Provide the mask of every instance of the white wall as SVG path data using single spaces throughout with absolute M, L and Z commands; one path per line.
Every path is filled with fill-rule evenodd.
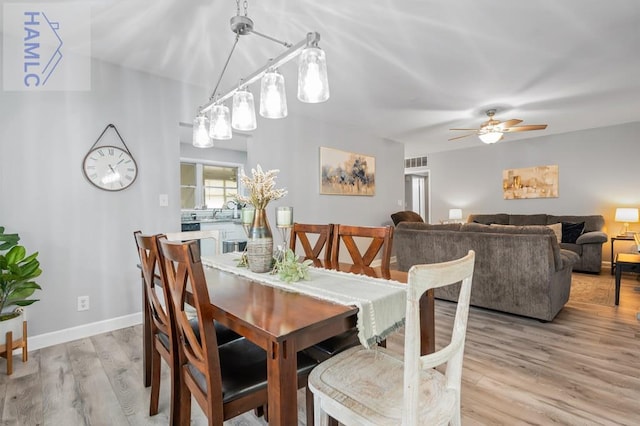
M 605 217 L 606 231 L 611 236 L 617 234 L 621 224 L 613 222 L 616 207 L 640 207 L 640 194 L 637 174 L 640 157 L 640 145 L 638 138 L 640 131 L 640 122 L 541 137 L 491 145 L 480 144 L 475 148 L 430 154 L 428 160 L 432 188 L 432 221 L 436 222 L 447 217 L 449 207 L 462 208 L 465 216 L 471 213 L 516 213 L 520 214 L 539 213 L 575 215 L 601 214 Z M 537 199 L 504 200 L 502 189 L 502 171 L 506 169 L 554 164 L 559 166 L 559 198 Z M 609 243 L 603 246 L 603 260 L 610 260 Z M 630 229 L 640 229 L 640 224 L 632 224 Z
M 192 89 L 168 80 L 94 61 L 92 65 L 92 91 L 85 92 L 3 92 L 0 104 L 0 223 L 9 232 L 17 232 L 28 251 L 38 251 L 43 273 L 38 282 L 44 289 L 35 293 L 42 300 L 29 308 L 29 332 L 30 336 L 139 312 L 141 305 L 141 292 L 133 232 L 139 229 L 149 233 L 179 229 L 179 155 L 178 123 L 194 115 L 194 107 L 201 99 L 191 98 Z M 97 189 L 86 181 L 81 168 L 82 159 L 108 123 L 115 124 L 138 163 L 139 176 L 132 186 L 124 191 L 111 193 Z M 76 298 L 81 295 L 90 295 L 90 311 L 76 312 Z M 110 130 L 99 144 L 121 145 L 114 132 Z M 160 207 L 158 198 L 160 193 L 169 195 L 170 207 Z
M 277 182 L 277 187 L 286 187 L 289 195 L 269 205 L 267 214 L 273 229 L 275 222 L 274 210 L 276 205 L 286 205 L 294 207 L 294 221 L 308 223 L 337 223 L 368 226 L 377 226 L 391 223 L 390 214 L 403 209 L 397 202 L 404 203 L 404 146 L 398 143 L 377 139 L 348 128 L 340 127 L 304 118 L 293 119 L 289 118 L 282 120 L 259 119 L 258 128 L 248 142 L 247 175 L 259 163 L 263 169 L 281 169 Z M 320 195 L 320 150 L 322 146 L 374 156 L 376 161 L 376 192 L 374 196 L 354 196 Z M 330 101 L 325 104 L 307 105 L 309 109 L 330 107 Z M 279 233 L 275 235 L 276 245 L 280 240 Z
M 181 156 L 227 162 L 245 163 L 247 155 L 241 152 L 215 149 L 203 151 L 181 143 L 178 122 L 190 122 L 208 91 L 101 62 L 92 61 L 92 91 L 85 92 L 3 92 L 0 104 L 0 224 L 9 232 L 19 232 L 28 251 L 39 251 L 43 275 L 37 280 L 44 289 L 35 294 L 42 300 L 29 308 L 29 336 L 42 336 L 42 342 L 56 342 L 49 333 L 139 313 L 141 306 L 141 290 L 133 232 L 155 233 L 179 230 L 179 162 Z M 403 199 L 403 146 L 362 135 L 357 132 L 291 116 L 284 120 L 275 121 L 259 118 L 258 129 L 249 140 L 248 172 L 259 162 L 266 168 L 282 169 L 277 185 L 289 188 L 289 195 L 279 204 L 295 206 L 295 220 L 321 223 L 334 222 L 369 225 L 389 222 L 389 214 L 397 210 L 396 201 Z M 124 191 L 112 193 L 99 190 L 88 183 L 82 173 L 81 164 L 85 154 L 108 123 L 115 124 L 138 163 L 139 175 L 136 182 Z M 319 149 L 322 145 L 376 156 L 377 191 L 375 197 L 319 196 Z M 76 312 L 77 296 L 90 295 L 90 311 Z M 120 144 L 114 133 L 109 131 L 101 143 Z M 159 207 L 159 194 L 169 194 L 170 207 Z M 68 331 L 56 339 L 77 338 L 80 334 Z

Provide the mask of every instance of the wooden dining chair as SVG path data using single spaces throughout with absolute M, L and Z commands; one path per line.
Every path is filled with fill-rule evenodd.
M 203 268 L 195 241 L 180 243 L 160 239 L 160 251 L 164 257 L 166 278 L 173 302 L 176 327 L 180 336 L 179 343 L 180 366 L 179 411 L 180 425 L 190 425 L 191 399 L 192 394 L 208 419 L 208 424 L 222 426 L 224 421 L 250 410 L 266 406 L 268 401 L 266 351 L 245 338 L 235 340 L 223 345 L 218 345 L 214 325 L 214 309 L 211 303 Z M 300 387 L 306 386 L 308 375 L 317 362 L 301 353 L 297 355 L 298 383 Z M 193 329 L 187 315 L 188 300 L 192 300 L 198 319 L 198 327 Z
M 393 226 L 367 226 L 335 225 L 333 229 L 333 239 L 331 259 L 331 263 L 335 269 L 339 269 L 340 261 L 340 250 L 341 242 L 345 247 L 351 259 L 351 265 L 348 272 L 382 278 L 391 279 L 390 265 L 391 261 L 391 246 L 393 242 Z M 374 268 L 371 265 L 381 251 L 380 264 L 379 272 Z
M 163 256 L 159 250 L 158 241 L 167 237 L 163 234 L 153 235 L 143 235 L 140 230 L 133 233 L 137 245 L 145 288 L 144 292 L 149 310 L 150 325 L 150 334 L 152 338 L 150 387 L 151 385 L 150 416 L 158 413 L 159 394 L 161 373 L 161 357 L 169 365 L 171 372 L 171 398 L 170 419 L 177 415 L 176 409 L 177 401 L 177 385 L 179 378 L 177 343 L 177 331 L 173 317 L 173 305 L 170 301 L 170 295 L 167 285 L 165 285 Z M 219 323 L 215 322 L 214 326 L 219 344 L 223 344 L 243 337 Z M 193 310 L 189 315 L 192 328 L 197 328 L 197 319 Z
M 389 226 L 383 227 L 368 227 L 341 225 L 333 225 L 333 238 L 331 256 L 329 268 L 352 272 L 374 277 L 379 277 L 390 279 L 390 266 L 391 244 L 393 232 L 393 227 Z M 320 362 L 324 361 L 349 348 L 360 345 L 357 327 L 306 348 L 304 352 Z M 342 239 L 351 257 L 353 263 L 346 269 L 339 261 L 339 248 Z M 369 239 L 368 247 L 363 255 L 358 249 L 356 238 Z M 381 249 L 382 255 L 380 273 L 370 266 Z M 385 346 L 387 341 L 382 341 L 380 345 Z
M 170 419 L 174 420 L 177 398 L 176 387 L 178 382 L 176 329 L 171 320 L 173 306 L 168 302 L 170 296 L 166 285 L 157 285 L 157 279 L 163 275 L 157 271 L 162 267 L 159 257 L 157 242 L 158 235 L 144 235 L 139 231 L 135 231 L 134 236 L 138 251 L 145 288 L 144 292 L 149 310 L 150 324 L 150 333 L 152 337 L 151 358 L 151 392 L 149 413 L 150 417 L 157 414 L 158 410 L 161 370 L 161 358 L 165 359 L 171 370 L 171 396 Z
M 290 242 L 290 249 L 296 253 L 297 243 L 299 242 L 304 252 L 303 260 L 312 260 L 315 267 L 328 267 L 331 259 L 332 241 L 334 224 L 310 224 L 294 223 L 291 229 Z M 311 235 L 315 236 L 309 239 Z M 315 242 L 311 242 L 315 239 Z
M 404 358 L 384 348 L 367 349 L 360 347 L 350 349 L 320 364 L 309 377 L 309 387 L 314 396 L 315 424 L 327 424 L 329 416 L 345 425 L 401 425 L 406 426 L 460 424 L 460 394 L 463 358 L 475 256 L 472 250 L 463 258 L 444 263 L 413 266 L 409 271 L 407 294 Z M 451 285 L 460 286 L 457 308 L 449 343 L 438 351 L 427 355 L 420 356 L 420 297 L 430 289 Z M 435 367 L 446 364 L 445 372 L 441 373 Z

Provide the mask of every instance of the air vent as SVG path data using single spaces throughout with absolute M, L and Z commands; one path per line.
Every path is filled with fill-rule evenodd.
M 426 167 L 427 165 L 427 158 L 426 156 L 424 157 L 417 157 L 413 158 L 405 159 L 405 168 L 409 168 Z

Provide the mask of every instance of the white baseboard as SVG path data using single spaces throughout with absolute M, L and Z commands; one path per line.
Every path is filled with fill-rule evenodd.
M 28 336 L 28 347 L 29 351 L 35 350 L 67 342 L 92 336 L 98 334 L 136 325 L 142 323 L 142 312 L 132 314 L 87 324 L 43 334 L 35 336 Z

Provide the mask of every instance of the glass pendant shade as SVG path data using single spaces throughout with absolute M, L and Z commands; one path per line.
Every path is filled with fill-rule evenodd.
M 206 148 L 213 147 L 213 140 L 209 137 L 208 120 L 206 116 L 200 115 L 194 119 L 193 128 L 193 146 L 200 148 Z
M 260 115 L 266 118 L 277 119 L 286 117 L 288 113 L 285 89 L 284 81 L 284 77 L 279 73 L 277 69 L 266 71 L 261 80 L 260 109 Z
M 250 131 L 257 128 L 254 103 L 254 99 L 252 94 L 244 88 L 237 91 L 233 96 L 232 127 L 234 129 L 242 131 Z
M 227 140 L 232 138 L 232 132 L 229 108 L 223 105 L 219 104 L 213 106 L 211 114 L 211 119 L 209 131 L 209 136 L 214 139 L 219 140 Z
M 478 136 L 481 141 L 486 144 L 492 144 L 497 142 L 502 139 L 503 135 L 503 133 L 498 131 L 489 131 L 491 132 L 483 133 L 479 134 Z
M 310 103 L 319 103 L 328 100 L 330 94 L 329 89 L 325 54 L 323 50 L 317 47 L 309 46 L 304 49 L 300 54 L 298 70 L 298 99 L 303 102 Z

